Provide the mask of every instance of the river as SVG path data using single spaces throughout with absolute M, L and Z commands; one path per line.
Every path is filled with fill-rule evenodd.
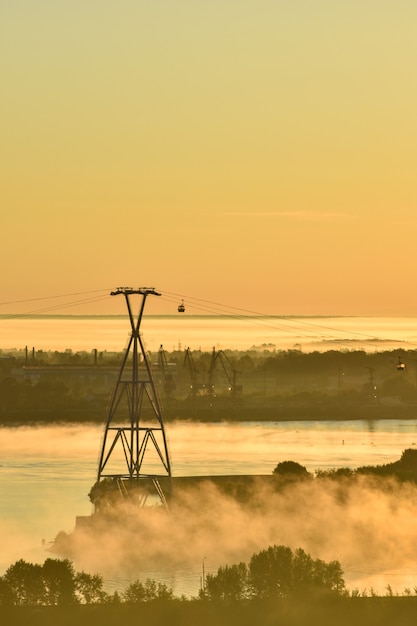
M 348 587 L 384 589 L 387 584 L 400 591 L 406 586 L 414 587 L 417 537 L 414 528 L 417 515 L 417 491 L 411 487 L 409 493 L 398 493 L 377 499 L 374 492 L 366 490 L 351 497 L 359 505 L 349 509 L 349 526 L 360 530 L 353 534 L 342 528 L 346 521 L 340 511 L 325 507 L 326 494 L 304 494 L 290 514 L 283 503 L 258 522 L 235 516 L 241 526 L 227 526 L 223 537 L 224 557 L 228 564 L 247 557 L 267 541 L 297 543 L 321 558 L 341 560 Z M 312 421 L 269 423 L 263 422 L 202 424 L 177 422 L 167 428 L 174 475 L 270 474 L 279 461 L 296 460 L 310 470 L 380 464 L 397 460 L 405 449 L 417 444 L 417 420 L 384 420 L 380 421 Z M 0 530 L 3 541 L 0 560 L 0 574 L 19 558 L 41 563 L 49 554 L 48 547 L 59 531 L 73 532 L 77 515 L 89 515 L 92 509 L 87 495 L 95 479 L 103 429 L 96 425 L 52 425 L 38 427 L 0 428 Z M 162 343 L 166 350 L 190 348 L 208 350 L 214 346 L 224 349 L 296 349 L 305 351 L 336 349 L 414 349 L 417 345 L 417 318 L 309 318 L 250 316 L 177 316 L 144 316 L 141 328 L 147 349 L 156 352 Z M 126 316 L 23 317 L 1 316 L 0 323 L 2 351 L 26 349 L 89 351 L 94 350 L 120 351 L 124 349 L 130 330 Z M 200 583 L 202 562 L 209 573 L 225 563 L 213 550 L 196 552 L 194 564 L 166 579 L 178 593 L 196 595 Z M 108 568 L 100 571 L 108 588 L 120 588 L 133 574 L 125 579 Z M 258 529 L 257 537 L 244 547 L 236 540 L 250 525 Z M 227 540 L 235 544 L 233 556 L 227 552 Z M 331 543 L 321 534 L 320 527 L 335 539 Z M 376 536 L 381 548 L 376 559 Z M 301 526 L 297 519 L 311 520 Z M 310 501 L 313 496 L 320 505 Z
M 200 424 L 178 422 L 167 426 L 174 476 L 222 474 L 270 474 L 279 461 L 294 460 L 304 465 L 311 473 L 318 469 L 380 464 L 397 460 L 404 449 L 415 447 L 417 442 L 417 420 L 383 420 L 379 421 L 347 421 L 270 423 L 265 422 Z M 91 506 L 87 495 L 95 479 L 103 428 L 96 425 L 52 425 L 35 427 L 0 428 L 0 527 L 3 540 L 0 563 L 0 575 L 12 563 L 21 558 L 34 562 L 42 562 L 48 556 L 47 547 L 59 531 L 72 532 L 76 515 L 90 515 Z M 373 494 L 369 492 L 359 497 L 359 511 L 350 514 L 367 519 L 366 525 L 380 523 L 382 528 L 390 527 L 389 537 L 379 539 L 385 552 L 394 541 L 398 555 L 402 541 L 405 545 L 409 539 L 404 530 L 406 524 L 414 525 L 417 508 L 417 491 L 403 503 L 399 493 L 395 506 L 390 502 L 384 504 L 387 508 L 374 514 Z M 342 554 L 341 559 L 348 587 L 384 589 L 387 584 L 400 591 L 411 585 L 417 571 L 407 562 L 393 560 L 379 565 L 365 564 Z M 205 557 L 206 572 L 215 571 L 221 563 L 209 554 L 196 554 L 195 565 L 167 580 L 174 585 L 176 592 L 196 595 L 201 577 L 201 563 Z M 108 588 L 116 588 L 128 580 L 107 570 L 103 572 Z M 282 533 L 277 535 L 277 542 L 289 536 L 284 514 L 276 511 L 274 515 L 278 529 L 282 514 Z M 323 507 L 321 523 L 331 528 L 330 519 Z M 334 554 L 331 558 L 339 558 L 339 547 L 335 536 Z M 304 526 L 300 531 L 300 538 L 310 537 Z M 346 532 L 342 542 L 346 551 Z

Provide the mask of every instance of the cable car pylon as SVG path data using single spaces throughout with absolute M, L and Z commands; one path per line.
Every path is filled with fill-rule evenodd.
M 136 289 L 121 287 L 109 295 L 114 296 L 122 295 L 125 299 L 131 328 L 131 333 L 111 399 L 105 429 L 98 470 L 97 481 L 90 495 L 97 512 L 104 510 L 121 498 L 143 506 L 151 495 L 163 505 L 167 504 L 167 492 L 170 488 L 172 474 L 161 404 L 157 393 L 150 362 L 145 350 L 140 331 L 141 324 L 146 300 L 149 295 L 157 296 L 161 295 L 152 288 L 145 287 Z M 138 314 L 136 320 L 132 311 L 131 296 L 139 296 L 141 300 Z

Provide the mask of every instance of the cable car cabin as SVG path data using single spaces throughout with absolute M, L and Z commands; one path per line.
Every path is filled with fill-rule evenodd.
M 183 313 L 185 312 L 185 309 L 184 300 L 182 300 L 180 305 L 178 307 L 178 312 Z

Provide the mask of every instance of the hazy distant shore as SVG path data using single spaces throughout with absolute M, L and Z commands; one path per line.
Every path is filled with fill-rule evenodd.
M 200 422 L 218 422 L 340 420 L 417 419 L 417 351 L 388 351 L 369 353 L 359 350 L 304 353 L 300 350 L 276 351 L 213 351 L 191 351 L 187 362 L 182 349 L 164 353 L 165 361 L 161 361 L 161 353 L 151 355 L 156 387 L 163 406 L 166 421 L 189 420 Z M 46 352 L 40 350 L 4 354 L 0 360 L 0 424 L 12 425 L 45 422 L 85 422 L 105 423 L 111 394 L 119 373 L 122 353 Z

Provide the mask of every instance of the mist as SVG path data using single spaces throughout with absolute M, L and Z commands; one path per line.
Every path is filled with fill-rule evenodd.
M 159 508 L 137 509 L 121 504 L 111 519 L 99 518 L 91 528 L 79 528 L 66 538 L 64 554 L 69 555 L 80 569 L 100 572 L 106 576 L 140 577 L 150 570 L 174 571 L 185 568 L 195 568 L 206 558 L 207 571 L 215 572 L 219 566 L 249 560 L 252 554 L 277 543 L 294 548 L 301 547 L 315 558 L 341 561 L 348 588 L 354 588 L 354 578 L 370 578 L 399 569 L 406 569 L 415 565 L 417 553 L 417 486 L 387 480 L 382 481 L 364 477 L 341 483 L 324 478 L 287 485 L 279 493 L 258 484 L 248 505 L 223 494 L 209 480 L 198 487 L 185 490 L 177 495 L 169 511 Z M 385 580 L 384 585 L 394 585 L 395 581 Z
M 77 568 L 100 574 L 107 580 L 144 578 L 151 572 L 189 572 L 198 581 L 204 556 L 206 572 L 216 573 L 218 566 L 249 560 L 252 554 L 274 544 L 287 545 L 293 549 L 301 547 L 316 558 L 340 560 L 348 587 L 377 587 L 383 591 L 388 583 L 401 592 L 405 586 L 413 587 L 416 552 L 417 487 L 411 484 L 360 476 L 341 484 L 324 478 L 288 485 L 278 492 L 266 487 L 261 477 L 248 505 L 222 494 L 210 481 L 196 488 L 178 490 L 168 513 L 157 508 L 144 511 L 121 505 L 112 521 L 104 520 L 90 529 L 74 528 L 76 515 L 89 516 L 92 508 L 87 495 L 95 481 L 102 429 L 98 424 L 57 426 L 0 428 L 2 493 L 0 504 L 0 532 L 3 539 L 0 562 L 0 576 L 10 564 L 20 558 L 39 563 L 47 557 L 50 543 L 62 530 L 67 538 L 65 550 L 54 554 L 73 559 Z M 271 475 L 277 461 L 289 459 L 305 464 L 311 473 L 318 467 L 385 463 L 396 460 L 415 438 L 413 422 L 404 422 L 399 434 L 385 421 L 371 432 L 362 430 L 353 423 L 340 423 L 313 432 L 314 424 L 212 425 L 178 423 L 169 425 L 168 431 L 174 462 L 174 476 L 229 473 Z

